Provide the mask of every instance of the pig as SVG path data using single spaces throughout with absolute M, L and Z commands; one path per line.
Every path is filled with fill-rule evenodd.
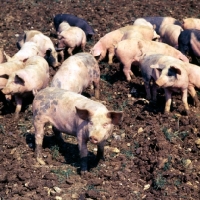
M 58 28 L 57 35 L 58 35 L 63 31 L 68 29 L 72 26 L 68 25 L 70 24 L 68 23 L 64 21 L 65 22 L 60 23 L 59 27 Z M 82 29 L 81 28 L 81 30 L 82 30 Z
M 156 66 L 152 67 L 153 68 L 162 69 L 164 65 L 171 66 L 178 66 L 184 68 L 188 75 L 188 92 L 192 97 L 194 101 L 194 104 L 197 108 L 199 105 L 199 101 L 196 93 L 195 88 L 200 88 L 200 81 L 199 83 L 200 77 L 200 70 L 199 66 L 190 63 L 184 62 L 183 62 L 180 60 L 170 56 L 162 55 L 156 55 L 156 54 L 149 57 L 148 61 L 148 65 L 156 65 Z M 145 74 L 151 75 L 152 71 L 151 70 L 147 73 Z M 142 64 L 142 58 L 141 56 L 140 67 Z M 143 68 L 145 69 L 145 65 Z M 182 85 L 185 83 L 181 83 Z M 185 82 L 187 82 L 186 79 Z M 156 64 L 159 64 L 157 65 Z
M 194 62 L 195 64 L 196 60 L 198 64 L 198 61 L 196 59 L 196 57 L 200 57 L 200 30 L 194 29 L 186 29 L 188 30 L 183 30 L 180 34 L 178 38 L 178 50 L 182 52 L 185 55 L 187 55 L 191 57 L 193 62 Z
M 4 57 L 3 52 L 0 48 L 0 64 L 4 62 Z
M 61 66 L 60 65 L 60 63 L 58 61 L 58 56 L 53 43 L 49 37 L 45 35 L 41 32 L 37 30 L 29 30 L 31 31 L 26 31 L 24 32 L 24 36 L 22 40 L 20 41 L 18 41 L 18 46 L 23 47 L 24 44 L 28 42 L 33 42 L 38 46 L 39 50 L 38 56 L 39 55 L 45 58 L 50 66 L 55 67 Z
M 88 22 L 83 19 L 70 14 L 59 14 L 55 15 L 55 16 L 53 20 L 55 29 L 56 29 L 56 32 L 58 32 L 59 26 L 61 23 L 65 21 L 65 22 L 69 23 L 70 26 L 75 26 L 80 28 L 84 31 L 87 38 L 87 39 L 91 39 L 92 37 L 95 33 L 94 29 L 88 24 Z
M 98 62 L 99 62 L 105 58 L 107 52 L 108 50 L 108 63 L 111 64 L 113 63 L 114 52 L 114 48 L 117 43 L 120 42 L 124 34 L 128 31 L 138 32 L 143 35 L 144 38 L 149 38 L 149 36 L 152 40 L 154 36 L 154 29 L 151 28 L 146 26 L 130 25 L 129 25 L 110 32 L 105 35 L 91 48 L 90 53 L 95 57 L 100 57 L 98 58 Z
M 63 62 L 59 69 L 54 76 L 51 82 L 50 86 L 52 87 L 56 87 L 70 91 L 71 91 L 78 93 L 82 93 L 85 88 L 92 84 L 94 85 L 95 98 L 99 99 L 99 92 L 100 70 L 98 64 L 98 63 L 94 57 L 89 53 L 78 53 L 72 56 L 71 56 Z
M 183 31 L 182 27 L 178 25 L 170 24 L 167 24 L 163 25 L 160 29 L 160 39 L 159 41 L 167 44 L 177 49 L 178 49 L 178 38 L 181 32 L 182 31 Z
M 38 55 L 40 51 L 39 52 L 39 48 L 37 44 L 33 42 L 26 42 L 18 52 L 12 57 L 11 57 L 4 52 L 5 58 L 6 56 L 7 61 L 10 61 L 17 60 L 25 62 L 27 59 L 33 56 Z
M 185 18 L 187 19 L 183 19 L 183 25 L 182 25 L 184 30 L 189 29 L 195 29 L 200 30 L 200 19 L 198 18 Z
M 155 17 L 144 17 L 142 18 L 146 20 L 146 21 L 151 23 L 155 28 L 156 33 L 159 35 L 160 35 L 160 31 L 162 26 L 166 24 L 171 24 L 178 25 L 182 27 L 182 23 L 177 20 L 177 19 L 170 17 L 161 17 L 157 16 Z
M 80 153 L 81 163 L 81 172 L 83 173 L 87 172 L 87 156 L 88 152 L 87 147 L 87 142 L 89 141 L 94 144 L 98 146 L 97 156 L 97 160 L 103 159 L 104 153 L 104 148 L 105 142 L 111 134 L 113 129 L 113 125 L 118 125 L 121 121 L 123 117 L 123 112 L 118 111 L 109 111 L 102 103 L 91 100 L 81 95 L 74 92 L 69 91 L 55 87 L 48 87 L 38 92 L 33 101 L 33 122 L 35 130 L 35 137 L 36 149 L 35 147 L 36 157 L 37 161 L 42 165 L 46 164 L 45 163 L 42 158 L 42 146 L 44 134 L 44 127 L 45 123 L 50 122 L 53 126 L 53 131 L 59 140 L 60 136 L 61 137 L 60 133 L 63 132 L 77 137 L 78 145 Z
M 131 81 L 131 75 L 133 75 L 132 71 L 131 70 L 131 64 L 138 64 L 139 60 L 141 56 L 141 52 L 145 53 L 150 52 L 159 53 L 172 56 L 182 60 L 186 62 L 189 62 L 188 58 L 179 51 L 176 49 L 164 43 L 162 43 L 154 41 L 143 40 L 134 38 L 135 39 L 124 40 L 119 42 L 115 47 L 115 54 L 116 56 L 120 61 L 123 65 L 123 71 L 125 75 L 128 82 Z
M 72 55 L 72 53 L 75 48 L 81 46 L 83 52 L 84 51 L 85 51 L 86 40 L 86 36 L 83 30 L 78 27 L 73 27 L 69 26 L 69 27 L 62 31 L 58 36 L 58 41 L 57 45 L 58 49 L 66 49 L 64 48 L 68 47 L 68 52 L 71 57 Z M 62 56 L 62 61 L 63 59 L 63 54 L 61 54 Z M 62 26 L 62 23 L 61 24 Z
M 188 74 L 184 67 L 183 67 L 185 63 L 182 61 L 176 58 L 174 58 L 170 56 L 166 56 L 162 54 L 154 54 L 148 53 L 142 55 L 139 61 L 139 63 L 146 91 L 146 97 L 149 101 L 151 98 L 150 85 L 150 81 L 153 77 L 154 82 L 153 83 L 152 91 L 153 95 L 153 101 L 156 101 L 157 89 L 157 85 L 163 88 L 165 92 L 166 103 L 165 106 L 165 113 L 168 113 L 170 110 L 171 100 L 171 96 L 173 91 L 181 91 L 182 93 L 182 99 L 186 113 L 187 114 L 189 114 L 189 108 L 187 100 L 187 96 L 189 81 Z M 158 68 L 161 70 L 156 70 Z M 188 64 L 187 62 L 186 65 Z M 159 71 L 162 70 L 161 72 Z
M 25 94 L 32 92 L 34 96 L 38 91 L 48 86 L 49 80 L 49 66 L 46 60 L 40 56 L 33 56 L 26 61 L 25 66 L 24 68 L 11 73 L 9 77 L 6 85 L 2 90 L 2 92 L 6 95 L 14 95 L 16 103 L 15 115 L 15 119 L 18 119 L 19 115 L 20 110 L 21 111 L 23 95 L 27 95 Z

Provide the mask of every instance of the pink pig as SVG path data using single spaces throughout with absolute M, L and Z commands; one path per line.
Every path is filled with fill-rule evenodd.
M 183 27 L 184 31 L 186 29 L 196 29 L 200 30 L 200 19 L 198 18 L 185 18 L 187 19 L 183 19 Z
M 6 85 L 3 89 L 2 92 L 6 95 L 14 95 L 15 97 L 16 104 L 15 117 L 17 120 L 20 110 L 21 112 L 22 100 L 23 95 L 31 92 L 35 95 L 38 91 L 46 87 L 47 87 L 49 80 L 49 66 L 45 59 L 40 56 L 33 56 L 27 60 L 25 64 L 25 68 L 16 71 L 11 74 Z
M 53 87 L 58 87 L 66 90 L 71 91 L 78 93 L 82 93 L 84 89 L 88 87 L 89 85 L 93 84 L 96 98 L 99 99 L 99 92 L 100 70 L 98 64 L 98 63 L 94 57 L 89 53 L 78 53 L 72 56 L 71 56 L 63 62 L 59 69 L 54 76 L 52 80 L 51 85 Z
M 158 69 L 162 68 L 162 65 L 175 66 L 181 66 L 187 72 L 188 76 L 188 91 L 189 93 L 192 97 L 194 101 L 195 106 L 198 106 L 199 104 L 199 102 L 197 94 L 195 90 L 195 87 L 200 89 L 200 67 L 196 65 L 190 63 L 182 62 L 182 61 L 172 57 L 168 56 L 167 56 L 161 55 L 163 56 L 157 56 L 157 58 L 155 58 L 156 61 L 159 65 L 154 66 L 153 68 L 158 68 Z M 183 82 L 182 84 L 184 84 Z
M 99 62 L 106 57 L 107 50 L 108 52 L 108 63 L 111 64 L 113 63 L 113 58 L 115 54 L 114 52 L 114 48 L 117 43 L 120 42 L 124 34 L 128 31 L 138 32 L 143 35 L 144 38 L 149 38 L 153 39 L 154 35 L 154 29 L 151 28 L 146 26 L 130 25 L 118 29 L 114 31 L 108 33 L 101 38 L 100 39 L 93 47 L 90 51 L 91 54 L 95 57 L 100 57 L 98 58 L 98 62 Z
M 177 49 L 178 49 L 178 38 L 181 32 L 182 31 L 183 31 L 182 27 L 178 25 L 172 24 L 167 24 L 163 25 L 160 29 L 160 42 L 166 43 L 167 44 Z
M 124 40 L 119 42 L 115 48 L 115 54 L 123 65 L 124 65 L 123 71 L 126 77 L 127 81 L 130 81 L 133 74 L 131 70 L 131 65 L 134 61 L 134 64 L 138 64 L 140 58 L 142 54 L 142 52 L 145 53 L 150 52 L 155 53 L 159 53 L 175 57 L 182 60 L 186 62 L 189 62 L 188 58 L 179 51 L 176 49 L 166 44 L 154 41 L 143 40 L 139 39 L 130 39 L 128 40 Z
M 62 22 L 59 26 L 62 31 L 62 32 L 59 33 L 58 37 L 58 41 L 57 46 L 59 51 L 59 49 L 64 49 L 68 47 L 68 51 L 69 55 L 72 55 L 73 50 L 77 47 L 81 46 L 83 52 L 84 51 L 85 51 L 86 40 L 86 36 L 84 31 L 81 28 L 77 27 L 69 26 L 65 25 L 68 23 L 64 22 Z M 63 60 L 64 56 L 62 53 L 62 58 Z M 64 25 L 62 24 L 64 23 Z
M 105 142 L 112 133 L 113 125 L 118 125 L 122 119 L 124 113 L 113 111 L 109 111 L 102 103 L 91 100 L 87 98 L 82 95 L 69 91 L 55 87 L 48 87 L 38 92 L 34 99 L 33 104 L 33 121 L 35 129 L 36 156 L 37 160 L 40 164 L 44 165 L 45 163 L 42 158 L 42 146 L 44 134 L 44 127 L 45 123 L 50 122 L 53 126 L 53 132 L 56 134 L 58 141 L 62 142 L 61 134 L 59 133 L 63 132 L 77 137 L 78 145 L 80 153 L 81 163 L 81 172 L 85 173 L 87 170 L 87 157 L 88 153 L 87 146 L 87 142 L 89 141 L 94 144 L 96 144 L 98 148 L 97 155 L 97 160 L 103 159 L 104 153 L 104 148 Z

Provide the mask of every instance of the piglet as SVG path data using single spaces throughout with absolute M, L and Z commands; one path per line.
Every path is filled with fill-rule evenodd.
M 156 53 L 161 53 L 163 54 L 172 56 L 182 60 L 186 62 L 189 62 L 188 58 L 179 51 L 176 49 L 164 43 L 162 43 L 154 41 L 143 40 L 134 38 L 135 39 L 129 39 L 121 41 L 115 46 L 115 54 L 120 61 L 123 65 L 123 71 L 126 77 L 127 81 L 130 81 L 133 74 L 131 70 L 131 63 L 138 64 L 140 58 L 142 54 L 142 52 L 145 53 L 149 52 Z
M 68 48 L 68 51 L 69 55 L 72 55 L 73 50 L 77 47 L 81 46 L 83 52 L 84 51 L 85 51 L 86 40 L 86 36 L 83 30 L 78 27 L 67 26 L 66 24 L 68 23 L 64 22 L 63 22 L 59 25 L 63 25 L 63 23 L 66 25 L 65 29 L 61 32 L 59 33 L 58 38 L 58 42 L 57 44 L 58 50 Z M 63 58 L 63 53 L 62 56 L 62 61 L 64 57 Z M 62 26 L 62 28 L 61 31 L 63 28 Z
M 38 92 L 34 99 L 33 104 L 33 121 L 35 129 L 35 137 L 36 149 L 35 147 L 36 157 L 38 162 L 43 165 L 45 164 L 42 157 L 42 146 L 44 134 L 44 127 L 45 123 L 50 122 L 53 126 L 53 130 L 59 140 L 61 136 L 61 132 L 72 135 L 77 137 L 78 145 L 80 153 L 81 163 L 81 172 L 84 173 L 88 170 L 87 163 L 87 157 L 88 153 L 87 146 L 87 142 L 89 141 L 94 144 L 96 144 L 98 148 L 97 155 L 97 160 L 103 159 L 104 153 L 104 147 L 106 140 L 112 133 L 113 125 L 118 125 L 122 119 L 123 113 L 115 111 L 109 111 L 102 103 L 91 100 L 79 94 L 69 91 L 55 87 L 48 87 Z
M 59 69 L 54 76 L 52 80 L 51 85 L 52 87 L 56 87 L 71 91 L 78 93 L 82 93 L 84 89 L 88 87 L 89 85 L 93 84 L 96 98 L 99 99 L 99 92 L 100 70 L 98 64 L 98 63 L 94 57 L 89 53 L 78 53 L 72 56 L 71 56 L 63 62 Z
M 49 66 L 46 60 L 40 56 L 33 56 L 27 60 L 25 64 L 25 68 L 18 70 L 14 72 L 10 75 L 6 85 L 2 90 L 2 92 L 6 95 L 14 95 L 15 97 L 16 104 L 15 117 L 17 119 L 21 110 L 22 102 L 23 95 L 27 95 L 25 94 L 32 92 L 34 96 L 38 91 L 46 87 L 47 87 L 49 80 Z

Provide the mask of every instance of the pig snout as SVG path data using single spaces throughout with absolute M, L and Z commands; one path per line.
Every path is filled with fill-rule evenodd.
M 96 138 L 94 137 L 96 136 L 90 136 L 89 139 L 91 143 L 96 144 L 98 143 L 98 139 Z

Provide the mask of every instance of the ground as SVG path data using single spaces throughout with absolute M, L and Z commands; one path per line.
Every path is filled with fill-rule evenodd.
M 187 116 L 185 115 L 180 93 L 174 94 L 170 115 L 163 114 L 165 101 L 163 89 L 159 89 L 157 103 L 146 101 L 144 85 L 138 67 L 133 70 L 135 77 L 130 84 L 125 79 L 120 67 L 119 61 L 115 58 L 113 64 L 109 66 L 106 59 L 100 63 L 101 77 L 101 95 L 100 100 L 111 110 L 123 110 L 124 118 L 120 126 L 116 126 L 112 136 L 107 140 L 105 150 L 105 161 L 94 165 L 96 150 L 94 145 L 88 144 L 89 151 L 89 171 L 85 176 L 80 176 L 80 161 L 76 138 L 65 135 L 66 148 L 62 149 L 55 143 L 50 124 L 45 127 L 45 134 L 43 154 L 46 165 L 40 167 L 34 156 L 34 132 L 31 105 L 32 99 L 26 100 L 18 122 L 13 119 L 14 107 L 7 107 L 3 97 L 1 95 L 0 109 L 1 113 L 0 120 L 0 199 L 24 200 L 37 199 L 46 199 L 50 200 L 57 199 L 115 199 L 119 200 L 142 199 L 154 200 L 163 199 L 171 200 L 176 199 L 200 199 L 200 155 L 199 151 L 200 129 L 200 115 L 199 108 L 195 108 L 189 96 L 188 98 L 191 113 Z M 179 20 L 188 17 L 200 17 L 199 10 L 200 4 L 199 0 L 181 0 L 177 1 L 171 0 L 158 1 L 154 0 L 123 0 L 119 1 L 115 0 L 19 0 L 7 0 L 1 2 L 0 23 L 0 48 L 4 49 L 7 54 L 12 55 L 17 52 L 16 44 L 17 36 L 25 30 L 34 29 L 41 31 L 56 43 L 56 38 L 52 37 L 55 32 L 52 21 L 55 14 L 62 13 L 69 13 L 85 19 L 92 25 L 96 33 L 92 40 L 87 43 L 86 49 L 87 53 L 93 45 L 104 35 L 108 32 L 132 23 L 135 18 L 146 16 L 172 16 Z M 93 92 L 88 88 L 84 93 L 92 98 Z M 51 76 L 55 75 L 56 69 L 51 68 Z

